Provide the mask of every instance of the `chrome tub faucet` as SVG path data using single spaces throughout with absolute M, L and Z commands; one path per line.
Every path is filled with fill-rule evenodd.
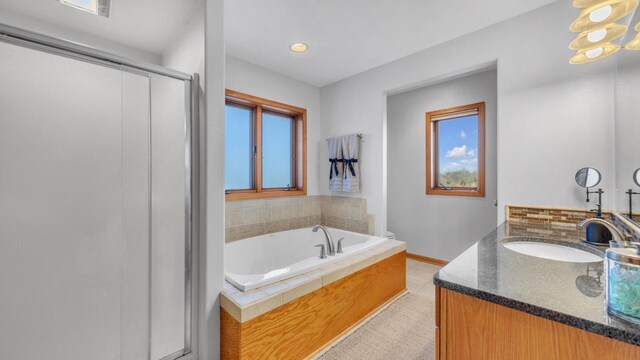
M 326 254 L 329 256 L 333 256 L 336 254 L 335 245 L 326 227 L 322 225 L 317 225 L 311 230 L 316 233 L 319 229 L 323 231 L 325 235 L 326 241 Z

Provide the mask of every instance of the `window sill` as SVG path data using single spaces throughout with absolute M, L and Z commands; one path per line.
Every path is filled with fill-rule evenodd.
M 293 190 L 289 191 L 277 190 L 272 191 L 264 191 L 259 193 L 255 192 L 242 192 L 226 194 L 225 199 L 226 201 L 245 200 L 257 199 L 278 198 L 283 197 L 302 196 L 306 196 L 306 191 L 302 190 Z
M 428 195 L 432 195 L 455 196 L 478 197 L 484 197 L 485 195 L 483 191 L 471 190 L 453 190 L 431 189 L 427 189 L 426 194 Z

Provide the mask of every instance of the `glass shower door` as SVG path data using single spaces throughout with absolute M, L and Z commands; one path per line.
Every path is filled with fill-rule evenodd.
M 188 139 L 189 107 L 189 82 L 77 59 L 0 41 L 0 252 L 0 350 L 15 360 L 49 359 L 130 360 L 176 358 L 188 352 L 191 338 L 190 256 L 189 159 Z

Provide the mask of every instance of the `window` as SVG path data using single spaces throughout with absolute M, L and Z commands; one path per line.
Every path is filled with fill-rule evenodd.
M 427 161 L 426 190 L 427 195 L 484 196 L 484 103 L 477 103 L 468 105 L 426 113 L 426 157 Z
M 306 195 L 306 110 L 230 90 L 227 90 L 225 112 L 225 187 L 227 200 L 232 200 L 302 195 Z
M 109 17 L 110 13 L 111 0 L 57 0 L 62 4 L 87 12 L 105 17 Z

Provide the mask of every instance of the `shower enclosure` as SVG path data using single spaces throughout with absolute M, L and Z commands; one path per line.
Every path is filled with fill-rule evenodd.
M 160 360 L 191 356 L 195 328 L 195 297 L 192 275 L 196 251 L 192 237 L 194 215 L 191 208 L 192 186 L 191 148 L 197 107 L 197 77 L 112 56 L 93 49 L 0 25 L 0 348 L 4 357 L 16 360 L 48 359 L 55 360 L 89 359 Z

